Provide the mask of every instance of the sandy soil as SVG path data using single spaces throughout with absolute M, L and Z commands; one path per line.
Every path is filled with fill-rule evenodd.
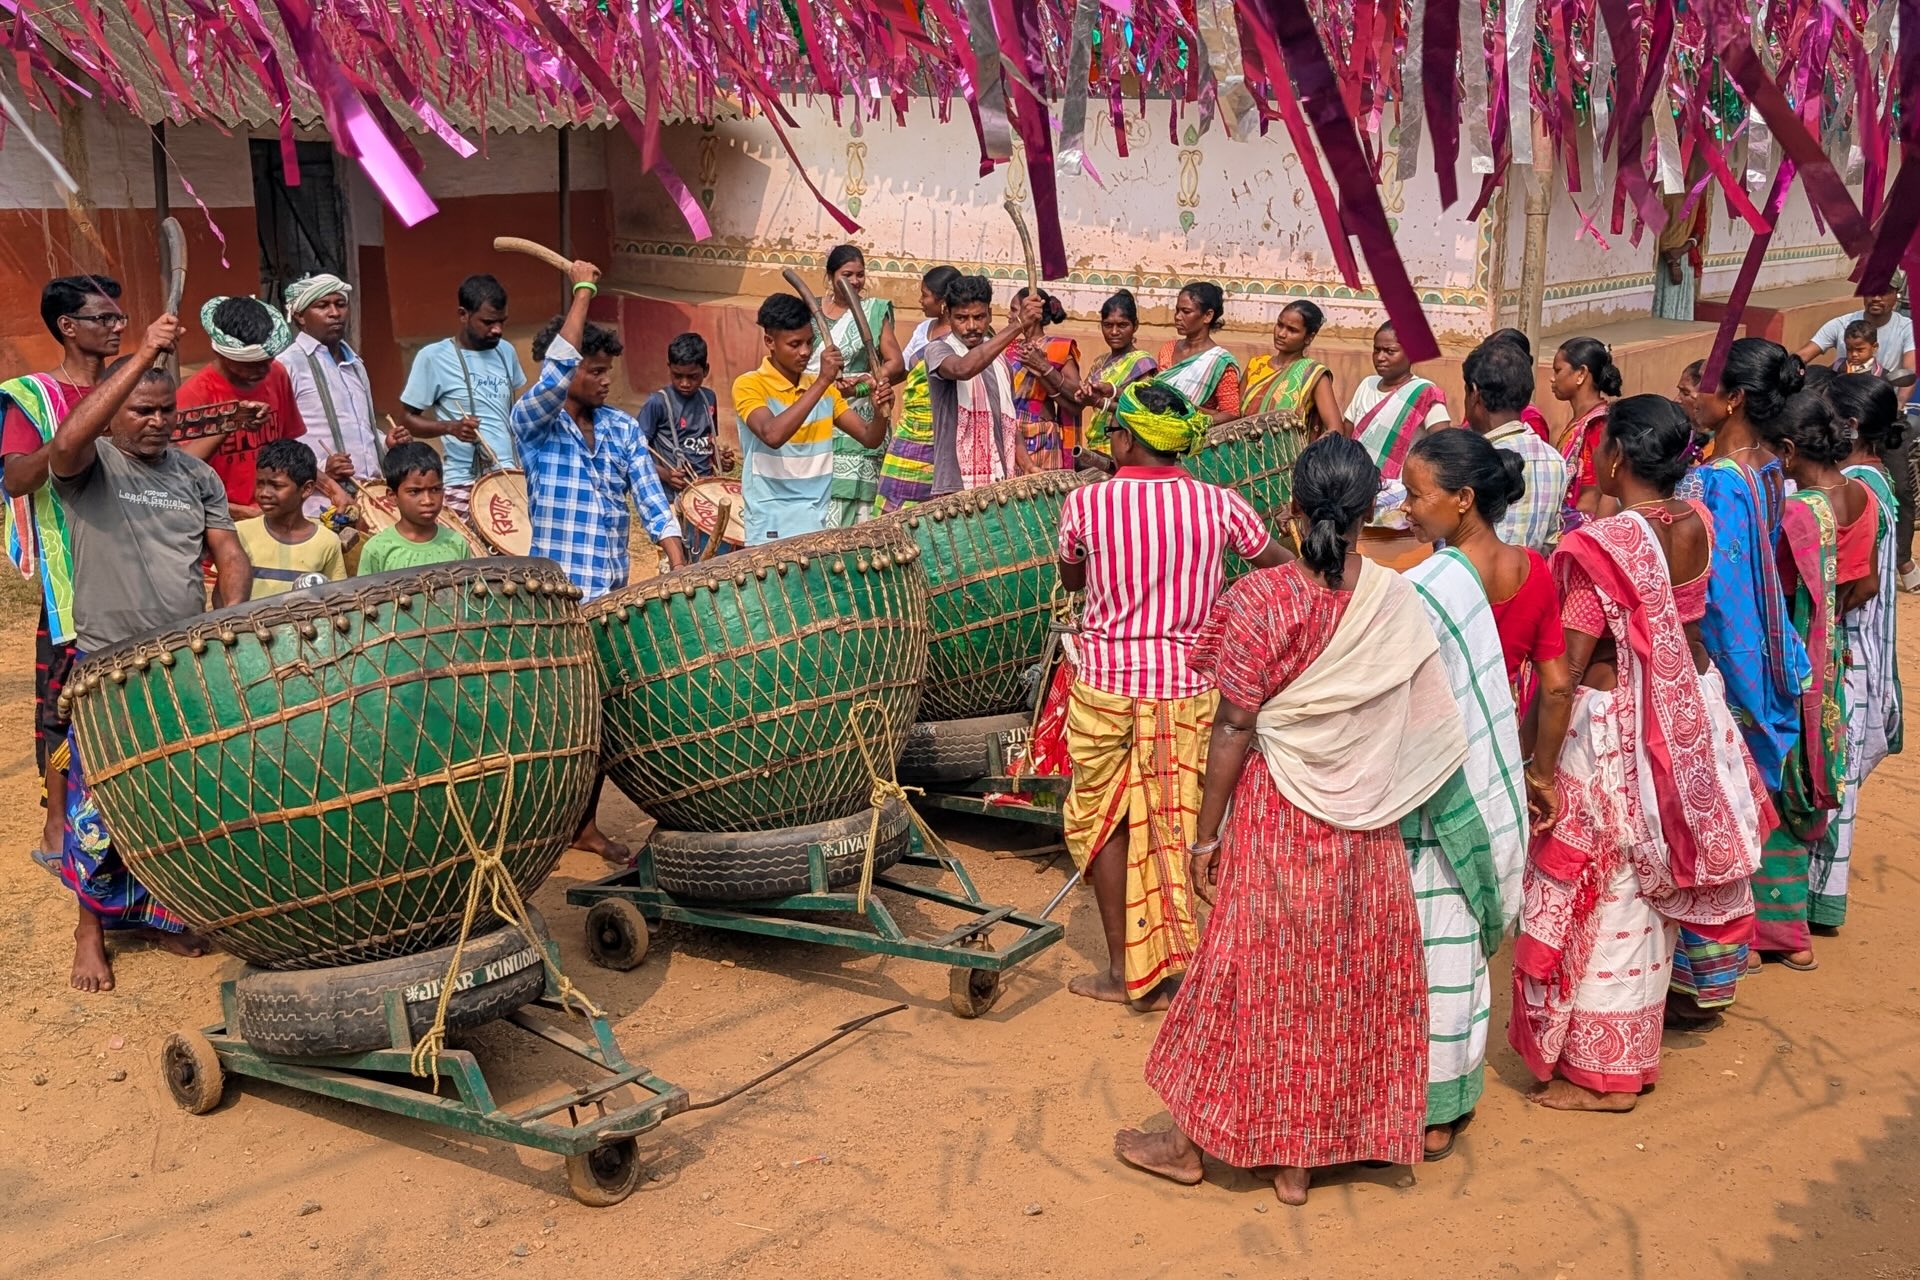
M 1920 994 L 1907 957 L 1920 898 L 1919 758 L 1890 760 L 1866 793 L 1852 922 L 1810 976 L 1772 968 L 1748 983 L 1726 1026 L 1707 1036 L 1669 1035 L 1663 1084 L 1628 1117 L 1545 1114 L 1521 1100 L 1524 1074 L 1504 1044 L 1504 967 L 1488 1097 L 1452 1160 L 1415 1171 L 1346 1172 L 1323 1179 L 1305 1209 L 1286 1210 L 1250 1175 L 1210 1165 L 1205 1185 L 1180 1189 L 1119 1166 L 1109 1152 L 1115 1127 L 1166 1120 L 1139 1071 L 1159 1019 L 1069 997 L 1063 985 L 1101 951 L 1093 905 L 1084 891 L 1067 900 L 1068 939 L 1012 977 L 997 1009 L 973 1023 L 947 1013 L 945 969 L 720 933 L 667 929 L 644 966 L 624 975 L 593 968 L 563 888 L 600 872 L 596 859 L 571 852 L 536 900 L 556 929 L 571 976 L 614 1015 L 628 1054 L 706 1098 L 858 1015 L 900 1000 L 911 1007 L 739 1101 L 672 1121 L 642 1140 L 654 1178 L 621 1207 L 592 1211 L 567 1198 L 559 1160 L 256 1083 L 233 1088 L 213 1115 L 189 1118 L 171 1104 L 155 1062 L 166 1033 L 217 1019 L 216 982 L 237 964 L 133 949 L 118 957 L 119 991 L 85 998 L 66 988 L 72 901 L 25 856 L 38 823 L 29 739 L 31 625 L 17 614 L 0 627 L 0 926 L 11 945 L 0 994 L 0 1275 L 436 1276 L 630 1274 L 681 1277 L 871 1274 L 905 1277 L 1371 1275 L 1555 1277 L 1920 1278 L 1919 1121 Z M 1010 824 L 942 820 L 990 897 L 1038 907 L 1064 880 L 1063 863 L 996 856 L 1045 838 Z M 498 1026 L 468 1041 L 496 1064 L 495 1089 L 505 1099 L 551 1091 L 557 1063 Z M 610 829 L 632 829 L 638 815 L 610 801 Z M 1920 604 L 1906 602 L 1906 636 L 1920 638 Z

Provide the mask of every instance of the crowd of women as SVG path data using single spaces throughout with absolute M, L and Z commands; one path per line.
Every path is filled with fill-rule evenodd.
M 934 353 L 981 349 L 964 372 L 1005 378 L 1000 402 L 1016 423 L 1021 471 L 1111 452 L 1117 480 L 1062 517 L 1062 575 L 1089 592 L 1081 642 L 1139 647 L 1145 685 L 1107 690 L 1150 750 L 1066 736 L 1078 787 L 1094 746 L 1121 751 L 1131 777 L 1079 805 L 1107 816 L 1066 832 L 1077 862 L 1125 857 L 1101 901 L 1112 970 L 1074 984 L 1075 993 L 1169 1010 L 1145 1069 L 1176 1127 L 1116 1135 L 1122 1160 L 1186 1184 L 1202 1179 L 1202 1151 L 1237 1166 L 1271 1168 L 1282 1200 L 1304 1201 L 1313 1169 L 1355 1161 L 1411 1162 L 1448 1156 L 1481 1096 L 1493 1006 L 1488 961 L 1513 937 L 1509 1043 L 1540 1082 L 1530 1097 L 1555 1110 L 1628 1111 L 1659 1078 L 1663 1028 L 1712 1028 L 1749 974 L 1814 970 L 1814 940 L 1843 926 L 1860 785 L 1902 739 L 1896 655 L 1897 505 L 1889 467 L 1905 423 L 1893 385 L 1880 375 L 1817 368 L 1761 338 L 1738 339 L 1710 379 L 1696 362 L 1668 395 L 1629 395 L 1604 343 L 1576 337 L 1555 349 L 1549 389 L 1570 417 L 1557 434 L 1532 406 L 1534 355 L 1524 334 L 1497 331 L 1463 365 L 1468 401 L 1456 417 L 1435 384 L 1414 373 L 1389 326 L 1376 331 L 1371 375 L 1342 402 L 1331 370 L 1309 353 L 1325 317 L 1304 299 L 1279 312 L 1271 352 L 1242 365 L 1217 341 L 1226 303 L 1218 285 L 1190 283 L 1176 295 L 1173 340 L 1143 352 L 1134 297 L 1121 290 L 1099 312 L 1106 352 L 1083 370 L 1058 301 L 1021 292 L 998 338 L 978 322 L 983 282 L 942 266 L 923 282 L 924 319 L 906 344 L 882 343 L 903 407 L 880 473 L 881 510 Z M 1128 486 L 1196 484 L 1170 464 L 1203 442 L 1209 424 L 1280 410 L 1310 437 L 1293 472 L 1292 557 L 1239 526 L 1239 507 L 1198 493 L 1129 500 Z M 1360 555 L 1362 532 L 1391 506 L 1435 553 L 1401 575 Z M 1180 538 L 1242 549 L 1259 567 L 1222 594 L 1219 564 L 1195 567 Z M 1211 527 L 1149 527 L 1124 513 L 1168 503 Z M 1146 616 L 1193 618 L 1191 634 L 1133 626 Z M 852 325 L 834 327 L 851 370 L 862 356 Z M 1214 904 L 1202 930 L 1186 904 L 1188 891 Z M 956 302 L 975 317 L 950 349 Z M 1181 672 L 1156 672 L 1170 646 L 1183 654 Z M 1133 586 L 1097 601 L 1102 580 Z
M 1860 783 L 1901 741 L 1895 635 L 1895 501 L 1884 458 L 1901 440 L 1896 391 L 1879 376 L 1809 368 L 1772 341 L 1741 339 L 1705 386 L 1695 370 L 1680 399 L 1626 395 L 1603 345 L 1578 338 L 1556 352 L 1553 390 L 1574 412 L 1558 441 L 1569 480 L 1551 558 L 1502 542 L 1496 530 L 1527 484 L 1521 458 L 1473 430 L 1424 429 L 1410 445 L 1384 449 L 1345 419 L 1302 451 L 1292 489 L 1298 560 L 1252 573 L 1225 593 L 1188 659 L 1219 691 L 1188 878 L 1214 906 L 1145 1068 L 1176 1126 L 1118 1134 L 1119 1158 L 1185 1184 L 1202 1179 L 1202 1151 L 1236 1166 L 1270 1168 L 1281 1200 L 1303 1202 L 1314 1168 L 1446 1158 L 1475 1112 L 1493 1012 L 1487 962 L 1508 935 L 1514 938 L 1508 1041 L 1539 1082 L 1530 1098 L 1560 1111 L 1627 1111 L 1659 1077 L 1663 1028 L 1708 1029 L 1766 961 L 1785 974 L 1815 969 L 1814 937 L 1842 926 Z M 1402 575 L 1360 555 L 1362 529 L 1378 517 L 1383 469 L 1398 465 L 1407 519 L 1437 553 Z M 1294 376 L 1297 411 L 1318 417 L 1320 375 Z

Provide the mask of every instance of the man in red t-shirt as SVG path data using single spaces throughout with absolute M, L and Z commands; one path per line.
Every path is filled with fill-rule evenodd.
M 298 438 L 306 433 L 290 377 L 274 357 L 291 345 L 294 336 L 287 321 L 278 311 L 251 297 L 215 297 L 204 305 L 199 316 L 212 344 L 215 359 L 179 387 L 177 405 L 182 410 L 232 402 L 248 402 L 262 407 L 224 435 L 179 442 L 186 452 L 209 462 L 222 481 L 235 519 L 247 519 L 261 514 L 254 504 L 257 454 L 264 444 L 275 439 Z

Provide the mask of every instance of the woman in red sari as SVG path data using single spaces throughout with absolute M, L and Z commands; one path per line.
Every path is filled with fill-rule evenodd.
M 1530 792 L 1546 793 L 1553 816 L 1535 840 L 1524 876 L 1521 933 L 1516 945 L 1510 1043 L 1542 1083 L 1530 1097 L 1556 1110 L 1628 1111 L 1658 1076 L 1663 1019 L 1678 924 L 1736 946 L 1751 935 L 1753 904 L 1749 880 L 1775 816 L 1746 753 L 1722 749 L 1739 741 L 1720 680 L 1693 630 L 1704 610 L 1713 533 L 1704 507 L 1672 496 L 1691 440 L 1691 424 L 1670 400 L 1641 394 L 1613 404 L 1593 454 L 1601 490 L 1622 509 L 1565 535 L 1554 557 L 1575 691 L 1571 704 L 1543 703 L 1535 757 L 1526 774 Z
M 1201 1151 L 1240 1168 L 1275 1166 L 1274 1190 L 1284 1204 L 1304 1204 L 1312 1169 L 1356 1161 L 1417 1162 L 1423 1155 L 1428 1057 L 1424 947 L 1400 824 L 1450 780 L 1467 758 L 1467 741 L 1437 642 L 1413 586 L 1357 554 L 1360 530 L 1372 513 L 1380 480 L 1362 445 L 1330 434 L 1304 449 L 1293 471 L 1293 523 L 1302 536 L 1300 561 L 1248 575 L 1225 597 L 1188 661 L 1217 681 L 1220 698 L 1207 763 L 1190 882 L 1214 906 L 1192 964 L 1164 1020 L 1144 1072 L 1178 1126 L 1165 1132 L 1122 1130 L 1114 1142 L 1121 1160 L 1186 1185 L 1202 1181 Z
M 1576 337 L 1562 344 L 1555 354 L 1550 388 L 1555 398 L 1568 405 L 1573 417 L 1556 443 L 1567 463 L 1569 481 L 1562 527 L 1567 532 L 1607 511 L 1603 505 L 1594 468 L 1593 451 L 1604 429 L 1608 405 L 1622 390 L 1621 375 L 1604 343 L 1589 337 Z

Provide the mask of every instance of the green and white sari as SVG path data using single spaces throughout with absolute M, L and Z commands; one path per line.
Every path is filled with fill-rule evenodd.
M 1468 759 L 1449 783 L 1402 824 L 1423 934 L 1429 997 L 1429 1061 L 1427 1125 L 1450 1124 L 1472 1111 L 1482 1093 L 1492 1001 L 1487 962 L 1519 914 L 1528 833 L 1517 720 L 1497 628 L 1479 577 L 1464 554 L 1447 548 L 1404 574 L 1421 598 L 1436 636 L 1468 738 Z
M 883 447 L 869 449 L 837 428 L 833 434 L 833 464 L 831 495 L 835 524 L 853 525 L 871 517 L 878 486 Z M 853 312 L 849 310 L 832 322 L 826 338 L 843 356 L 843 376 L 851 377 L 872 372 Z M 885 299 L 862 300 L 862 308 L 877 347 L 884 326 L 892 320 L 893 304 Z M 871 421 L 875 413 L 870 396 L 848 398 L 848 409 Z M 818 349 L 807 369 L 817 375 L 819 368 Z

